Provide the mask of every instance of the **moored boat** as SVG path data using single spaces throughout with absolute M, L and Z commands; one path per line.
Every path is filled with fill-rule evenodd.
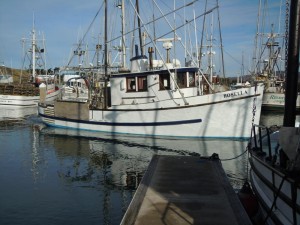
M 135 46 L 135 56 L 130 59 L 131 65 L 130 70 L 122 68 L 117 72 L 108 72 L 107 53 L 104 67 L 106 80 L 103 85 L 94 89 L 92 94 L 92 98 L 85 102 L 65 99 L 58 100 L 53 103 L 39 103 L 39 115 L 45 124 L 50 126 L 103 132 L 155 136 L 196 137 L 241 138 L 250 138 L 252 122 L 259 122 L 263 90 L 263 84 L 236 90 L 220 91 L 219 84 L 209 82 L 206 75 L 199 67 L 199 63 L 190 61 L 184 67 L 179 60 L 170 56 L 174 46 L 179 46 L 174 42 L 181 41 L 179 37 L 174 38 L 164 37 L 156 40 L 157 44 L 161 41 L 166 52 L 166 58 L 154 59 L 154 50 L 161 54 L 154 41 L 148 48 L 148 56 L 144 55 L 142 45 L 140 53 Z M 151 33 L 146 34 L 153 40 Z
M 258 200 L 263 218 L 261 224 L 282 224 L 286 225 L 291 224 L 295 225 L 300 223 L 300 162 L 299 158 L 300 150 L 299 142 L 300 138 L 299 133 L 299 127 L 295 127 L 296 113 L 297 90 L 299 63 L 299 32 L 300 16 L 299 12 L 300 5 L 298 0 L 292 0 L 290 6 L 289 37 L 288 60 L 287 59 L 286 78 L 285 109 L 283 125 L 278 131 L 272 132 L 267 128 L 259 126 L 258 134 L 254 132 L 254 146 L 251 148 L 249 161 L 251 166 L 250 179 L 253 190 Z M 263 134 L 263 128 L 265 131 Z
M 286 38 L 287 28 L 285 31 L 281 30 L 285 26 L 280 26 L 282 22 L 287 22 L 288 13 L 284 17 L 283 11 L 287 12 L 287 10 L 282 10 L 284 4 L 287 4 L 283 1 L 279 1 L 272 6 L 270 2 L 266 0 L 259 0 L 257 27 L 255 42 L 255 47 L 253 59 L 253 73 L 255 82 L 262 82 L 265 86 L 265 90 L 262 105 L 263 110 L 283 111 L 285 104 L 286 81 L 285 78 L 285 68 L 287 49 L 287 43 Z M 296 107 L 300 111 L 300 92 L 297 95 Z M 279 12 L 279 16 L 274 16 L 272 10 L 275 10 Z
M 250 153 L 251 156 L 249 160 L 251 166 L 250 177 L 251 185 L 259 203 L 262 212 L 264 224 L 299 224 L 300 218 L 300 201 L 299 197 L 300 193 L 300 186 L 299 177 L 300 173 L 299 148 L 299 128 L 283 127 L 272 133 L 267 127 L 260 127 L 259 133 L 266 131 L 265 136 L 261 136 L 261 139 L 257 139 Z
M 38 87 L 42 84 L 47 86 L 41 90 L 45 93 L 45 100 L 49 101 L 53 101 L 59 96 L 60 92 L 59 88 L 56 86 L 55 82 L 54 75 L 48 74 L 45 68 L 45 62 L 42 58 L 45 50 L 37 45 L 36 32 L 34 27 L 31 32 L 32 36 L 30 40 L 31 42 L 31 48 L 26 52 L 25 59 L 29 52 L 31 60 L 30 63 L 31 73 L 31 77 L 26 81 L 22 81 L 20 78 L 20 82 L 15 81 L 14 83 L 6 84 L 0 84 L 0 106 L 6 106 L 27 107 L 36 106 L 40 100 L 41 89 Z

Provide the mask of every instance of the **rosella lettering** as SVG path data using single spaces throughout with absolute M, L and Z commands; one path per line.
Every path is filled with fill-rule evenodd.
M 245 89 L 244 91 L 240 91 L 229 93 L 224 94 L 224 98 L 235 97 L 240 96 L 244 94 L 248 94 L 248 93 Z

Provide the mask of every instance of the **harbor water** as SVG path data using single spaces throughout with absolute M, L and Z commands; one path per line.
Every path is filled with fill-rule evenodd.
M 0 109 L 0 139 L 1 143 L 0 154 L 0 225 L 10 225 L 61 224 L 66 225 L 87 224 L 91 225 L 112 224 L 119 224 L 151 159 L 154 154 L 167 155 L 177 155 L 210 156 L 214 153 L 218 154 L 230 182 L 235 189 L 240 189 L 247 176 L 249 167 L 246 149 L 248 142 L 244 140 L 192 139 L 156 138 L 119 135 L 114 136 L 102 133 L 78 132 L 74 130 L 56 129 L 44 126 L 36 114 L 29 110 L 19 111 L 8 109 Z M 283 114 L 267 114 L 262 116 L 262 125 L 282 125 Z

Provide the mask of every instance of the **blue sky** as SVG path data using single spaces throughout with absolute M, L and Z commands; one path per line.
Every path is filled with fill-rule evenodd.
M 72 48 L 78 39 L 82 37 L 101 6 L 103 0 L 53 0 L 49 1 L 41 0 L 28 0 L 24 1 L 16 0 L 2 0 L 0 6 L 0 63 L 20 69 L 22 62 L 22 51 L 21 38 L 28 37 L 33 25 L 33 15 L 34 13 L 36 32 L 44 34 L 46 40 L 47 58 L 47 67 L 52 68 L 66 65 L 69 60 Z M 258 0 L 219 0 L 222 32 L 225 62 L 225 70 L 227 76 L 235 76 L 241 74 L 242 54 L 243 54 L 245 67 L 249 69 L 250 59 L 252 58 L 256 28 L 257 13 L 258 7 Z M 103 31 L 99 31 L 102 26 L 101 15 L 96 20 L 89 33 L 89 45 L 96 43 L 96 37 L 103 35 Z M 161 1 L 157 0 L 157 4 L 161 2 L 165 5 L 169 4 L 172 9 L 174 1 L 170 0 Z M 271 8 L 279 5 L 280 0 L 268 1 Z M 117 0 L 108 0 L 111 9 Z M 108 32 L 112 32 L 116 28 L 113 22 Z M 182 5 L 183 1 L 176 0 L 176 6 Z M 204 5 L 205 0 L 198 0 L 199 5 Z M 111 15 L 111 20 L 115 20 L 120 17 Z M 141 7 L 146 0 L 140 1 Z M 198 30 L 203 25 L 197 24 Z M 203 8 L 201 8 L 199 14 L 203 12 Z M 188 3 L 192 0 L 184 0 Z M 144 12 L 145 8 L 140 11 Z M 125 1 L 129 4 L 129 0 Z

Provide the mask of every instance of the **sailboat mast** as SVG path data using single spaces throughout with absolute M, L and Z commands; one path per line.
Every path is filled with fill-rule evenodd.
M 295 127 L 296 112 L 297 90 L 298 80 L 299 58 L 299 49 L 300 23 L 300 9 L 299 0 L 291 0 L 290 5 L 289 29 L 288 46 L 288 55 L 286 73 L 286 78 L 285 101 L 285 109 L 283 125 L 287 127 Z
M 144 53 L 142 39 L 141 27 L 141 23 L 139 15 L 140 15 L 139 8 L 139 2 L 140 1 L 136 0 L 136 9 L 138 16 L 138 26 L 139 34 L 140 46 L 141 54 L 143 57 Z
M 217 0 L 217 4 L 218 20 L 218 25 L 219 33 L 220 43 L 221 57 L 222 63 L 221 61 L 222 65 L 222 68 L 223 78 L 225 78 L 225 68 L 224 61 L 223 46 L 222 36 L 221 29 L 220 13 L 219 10 L 219 1 Z
M 203 51 L 203 44 L 204 34 L 206 19 L 206 14 L 204 14 L 204 17 L 202 27 L 202 31 L 201 40 L 199 52 L 199 68 L 201 68 L 201 63 Z M 205 4 L 204 13 L 206 13 L 207 9 L 207 0 L 206 0 Z
M 36 54 L 36 36 L 34 27 L 33 25 L 32 36 L 32 75 L 34 80 L 35 78 L 35 74 L 36 60 L 35 62 L 36 57 L 35 52 Z
M 122 14 L 122 67 L 125 68 L 126 68 L 126 47 L 125 42 L 126 44 L 125 33 L 125 5 L 124 0 L 122 0 L 121 6 Z
M 105 82 L 104 101 L 104 108 L 106 109 L 108 104 L 107 100 L 108 94 L 107 86 L 108 74 L 108 57 L 107 40 L 107 22 L 108 24 L 107 17 L 107 0 L 104 0 L 105 8 L 105 18 L 104 41 L 104 59 L 105 61 L 104 64 L 105 80 L 104 84 Z

